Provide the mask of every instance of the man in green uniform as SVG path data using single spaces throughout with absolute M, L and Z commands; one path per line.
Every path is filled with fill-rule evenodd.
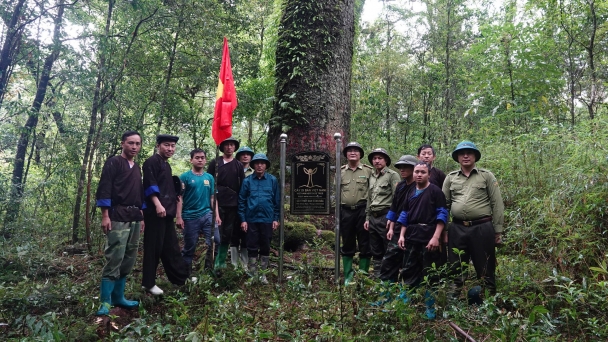
M 445 195 L 447 207 L 451 210 L 452 222 L 448 227 L 449 260 L 454 278 L 454 297 L 459 295 L 467 275 L 461 268 L 462 262 L 467 263 L 472 260 L 478 277 L 483 279 L 488 290 L 493 294 L 496 290 L 495 270 L 496 264 L 495 245 L 501 243 L 501 235 L 503 231 L 504 206 L 497 180 L 493 174 L 489 171 L 476 167 L 476 162 L 481 158 L 481 154 L 475 144 L 469 141 L 462 141 L 452 153 L 452 158 L 460 164 L 460 169 L 449 173 L 444 182 L 442 191 Z M 459 255 L 454 252 L 454 247 L 465 253 Z
M 373 263 L 374 277 L 379 279 L 382 260 L 387 248 L 388 242 L 387 235 L 387 220 L 386 216 L 390 209 L 397 184 L 401 181 L 398 173 L 390 169 L 391 160 L 386 150 L 379 148 L 375 148 L 368 156 L 368 160 L 373 166 L 375 170 L 370 179 L 366 211 L 366 221 L 363 227 L 370 232 L 370 246 L 373 259 Z
M 359 270 L 363 273 L 367 273 L 369 269 L 371 254 L 369 242 L 369 232 L 364 229 L 365 217 L 366 219 L 365 211 L 367 200 L 370 177 L 373 171 L 373 167 L 360 163 L 360 159 L 364 156 L 364 151 L 360 144 L 356 142 L 349 142 L 343 150 L 343 154 L 347 161 L 347 165 L 341 166 L 341 200 L 340 223 L 340 231 L 342 238 L 342 247 L 341 251 L 343 260 L 345 285 L 348 285 L 352 280 L 354 273 L 352 268 L 353 258 L 356 252 L 358 243 L 359 257 Z
M 239 259 L 243 269 L 247 270 L 248 264 L 248 254 L 246 236 L 248 235 L 240 229 L 238 231 L 234 231 L 231 239 L 230 248 L 231 263 L 235 268 L 238 267 Z M 242 164 L 245 176 L 246 177 L 254 173 L 254 169 L 250 165 L 251 160 L 254 155 L 254 151 L 250 148 L 246 146 L 238 148 L 235 157 Z

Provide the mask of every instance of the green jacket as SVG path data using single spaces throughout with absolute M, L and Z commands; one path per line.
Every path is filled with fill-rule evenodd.
M 443 192 L 446 198 L 446 203 L 452 217 L 458 220 L 467 221 L 473 221 L 488 216 L 492 216 L 492 222 L 496 233 L 502 233 L 504 221 L 504 206 L 497 180 L 490 171 L 475 167 L 467 178 L 461 170 L 453 171 L 447 175 L 443 185 Z
M 371 212 L 381 211 L 381 210 L 390 208 L 397 185 L 401 180 L 398 173 L 386 167 L 379 173 L 373 172 L 370 179 L 366 211 L 366 220 L 370 220 Z
M 369 180 L 373 172 L 373 168 L 364 164 L 359 164 L 354 171 L 346 165 L 341 167 L 341 204 L 351 206 L 355 205 L 360 202 L 366 201 L 368 196 L 369 188 Z

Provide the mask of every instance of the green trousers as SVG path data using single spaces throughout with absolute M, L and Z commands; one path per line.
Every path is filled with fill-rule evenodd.
M 102 272 L 102 278 L 107 278 L 113 281 L 126 276 L 130 273 L 135 263 L 137 257 L 137 253 L 140 234 L 140 222 L 121 222 L 111 221 L 111 230 L 108 232 L 104 254 L 105 254 L 106 262 Z

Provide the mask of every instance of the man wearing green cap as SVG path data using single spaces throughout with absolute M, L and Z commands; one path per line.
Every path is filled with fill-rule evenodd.
M 365 211 L 367 200 L 370 177 L 373 171 L 372 167 L 359 162 L 364 155 L 364 151 L 360 144 L 356 142 L 349 142 L 343 150 L 343 154 L 347 160 L 347 164 L 341 167 L 341 192 L 340 231 L 342 238 L 342 246 L 341 250 L 343 262 L 345 285 L 351 283 L 354 273 L 352 268 L 353 258 L 357 250 L 357 242 L 359 251 L 359 269 L 362 273 L 367 274 L 369 269 L 371 254 L 369 243 L 369 232 L 364 229 L 365 217 Z
M 238 224 L 239 229 L 233 231 L 233 233 L 230 244 L 230 250 L 231 262 L 234 267 L 238 267 L 240 261 L 242 267 L 246 270 L 248 266 L 248 255 L 246 238 L 247 234 L 240 228 L 240 223 Z M 236 159 L 242 164 L 245 177 L 246 177 L 254 173 L 254 171 L 250 164 L 252 158 L 255 154 L 252 149 L 246 146 L 243 146 L 238 149 L 236 153 Z
M 504 206 L 497 180 L 491 172 L 477 167 L 475 163 L 481 159 L 481 153 L 475 144 L 469 141 L 462 141 L 452 153 L 452 158 L 460 164 L 460 169 L 447 174 L 442 190 L 446 198 L 446 203 L 451 212 L 452 222 L 448 228 L 448 258 L 451 265 L 452 274 L 455 275 L 453 296 L 458 296 L 466 278 L 466 271 L 461 270 L 462 262 L 467 263 L 472 260 L 478 278 L 482 278 L 491 294 L 496 292 L 495 270 L 496 264 L 495 245 L 502 242 Z M 454 247 L 464 253 L 459 255 L 454 252 Z
M 401 181 L 398 173 L 390 169 L 391 160 L 386 150 L 380 148 L 376 148 L 368 155 L 368 159 L 373 166 L 375 170 L 370 179 L 368 196 L 366 210 L 366 221 L 363 227 L 370 232 L 370 245 L 373 261 L 374 277 L 379 279 L 382 260 L 388 246 L 387 231 L 387 220 L 386 216 L 390 209 L 397 184 Z
M 235 159 L 235 152 L 239 147 L 239 141 L 231 137 L 221 142 L 219 148 L 223 155 L 211 161 L 208 168 L 208 173 L 216 177 L 217 191 L 217 204 L 219 208 L 220 221 L 218 223 L 220 226 L 220 247 L 215 262 L 214 267 L 215 271 L 226 267 L 226 258 L 232 236 L 239 229 L 238 206 L 238 198 L 241 185 L 245 177 L 243 166 L 239 161 Z

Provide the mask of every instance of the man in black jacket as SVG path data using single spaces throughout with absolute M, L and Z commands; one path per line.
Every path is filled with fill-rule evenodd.
M 217 190 L 217 204 L 219 207 L 220 223 L 220 245 L 214 266 L 215 270 L 226 267 L 226 258 L 232 235 L 239 233 L 240 225 L 240 221 L 238 215 L 238 198 L 241 185 L 245 177 L 243 165 L 235 158 L 235 152 L 239 147 L 239 141 L 231 137 L 221 142 L 219 148 L 223 155 L 211 161 L 208 168 L 208 172 L 216 178 Z

